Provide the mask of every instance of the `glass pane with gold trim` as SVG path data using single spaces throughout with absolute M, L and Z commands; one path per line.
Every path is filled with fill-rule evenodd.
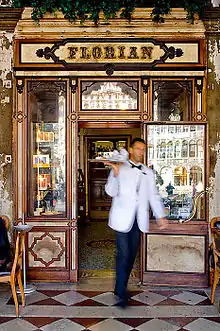
M 81 110 L 85 111 L 86 110 L 138 110 L 138 81 L 83 81 L 81 83 Z
M 201 219 L 205 218 L 205 133 L 205 125 L 179 124 L 160 125 L 148 124 L 147 129 L 148 165 L 155 171 L 156 184 L 165 206 L 168 219 L 188 219 L 193 215 L 193 219 Z
M 170 81 L 172 80 L 164 81 L 153 81 L 153 121 L 185 121 L 190 120 L 190 116 L 192 108 L 192 81 Z
M 28 216 L 64 216 L 66 213 L 66 82 L 39 81 L 37 82 L 28 82 L 28 169 Z

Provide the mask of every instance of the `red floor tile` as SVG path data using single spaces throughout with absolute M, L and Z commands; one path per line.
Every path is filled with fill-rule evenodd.
M 81 302 L 75 303 L 77 304 L 73 304 L 70 306 L 108 306 L 106 305 L 101 303 L 93 300 L 92 299 L 89 299 L 85 300 Z
M 14 319 L 16 318 L 14 317 L 8 317 L 2 316 L 4 317 L 0 317 L 0 324 L 5 323 Z
M 56 305 L 65 306 L 65 304 L 62 304 L 62 303 L 55 300 L 51 298 L 47 298 L 49 299 L 46 299 L 39 301 L 33 303 L 32 305 L 43 305 L 41 306 L 46 305 Z
M 49 297 L 54 297 L 54 296 L 68 292 L 70 291 L 68 290 L 38 290 L 37 292 L 41 293 L 48 296 Z
M 173 299 L 169 298 L 165 300 L 156 304 L 154 305 L 156 306 L 168 305 L 167 306 L 169 305 L 171 306 L 180 305 L 185 305 L 189 306 L 187 304 Z
M 23 319 L 29 322 L 35 326 L 39 328 L 46 325 L 56 321 L 62 318 L 58 318 L 42 317 L 24 317 Z
M 151 320 L 153 318 L 117 318 L 115 319 L 123 323 L 135 328 L 136 327 L 137 327 L 142 324 Z
M 71 318 L 70 320 L 83 326 L 86 328 L 87 328 L 96 324 L 105 320 L 107 318 Z

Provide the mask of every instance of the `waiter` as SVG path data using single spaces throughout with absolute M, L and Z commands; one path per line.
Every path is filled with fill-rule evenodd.
M 153 171 L 147 167 L 142 163 L 146 150 L 146 144 L 144 140 L 140 138 L 135 138 L 131 143 L 129 150 L 130 158 L 127 162 L 119 164 L 115 164 L 108 162 L 104 162 L 105 165 L 110 165 L 112 169 L 109 175 L 105 188 L 106 193 L 113 198 L 109 216 L 109 221 L 108 225 L 116 232 L 116 271 L 115 294 L 119 299 L 118 305 L 124 308 L 128 303 L 127 287 L 128 281 L 136 256 L 140 241 L 140 231 L 146 233 L 149 229 L 149 207 L 151 207 L 161 229 L 167 226 L 167 220 L 165 217 L 164 207 L 162 203 L 160 195 L 158 193 L 155 182 L 155 177 Z

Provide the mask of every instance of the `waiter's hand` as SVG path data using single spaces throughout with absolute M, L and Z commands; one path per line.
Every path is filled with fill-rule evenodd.
M 107 161 L 105 162 L 106 161 L 102 162 L 105 164 L 103 165 L 107 165 L 112 167 L 114 174 L 115 177 L 117 177 L 119 172 L 119 170 L 121 163 L 112 163 Z
M 158 226 L 160 230 L 162 230 L 166 228 L 167 228 L 168 224 L 169 224 L 167 218 L 163 217 L 165 218 L 162 218 L 158 219 Z

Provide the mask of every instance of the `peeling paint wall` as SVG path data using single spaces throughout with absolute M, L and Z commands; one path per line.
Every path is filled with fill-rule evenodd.
M 210 184 L 209 217 L 210 219 L 217 216 L 220 216 L 220 154 L 220 34 L 217 33 L 208 39 L 208 75 L 207 98 L 207 114 L 209 125 L 210 159 Z M 220 30 L 220 24 L 219 26 L 219 32 Z
M 12 165 L 11 161 L 12 149 L 12 109 L 13 105 L 12 76 L 13 45 L 12 43 L 13 39 L 13 34 L 0 31 L 0 214 L 5 215 L 12 219 L 13 212 L 12 191 Z

